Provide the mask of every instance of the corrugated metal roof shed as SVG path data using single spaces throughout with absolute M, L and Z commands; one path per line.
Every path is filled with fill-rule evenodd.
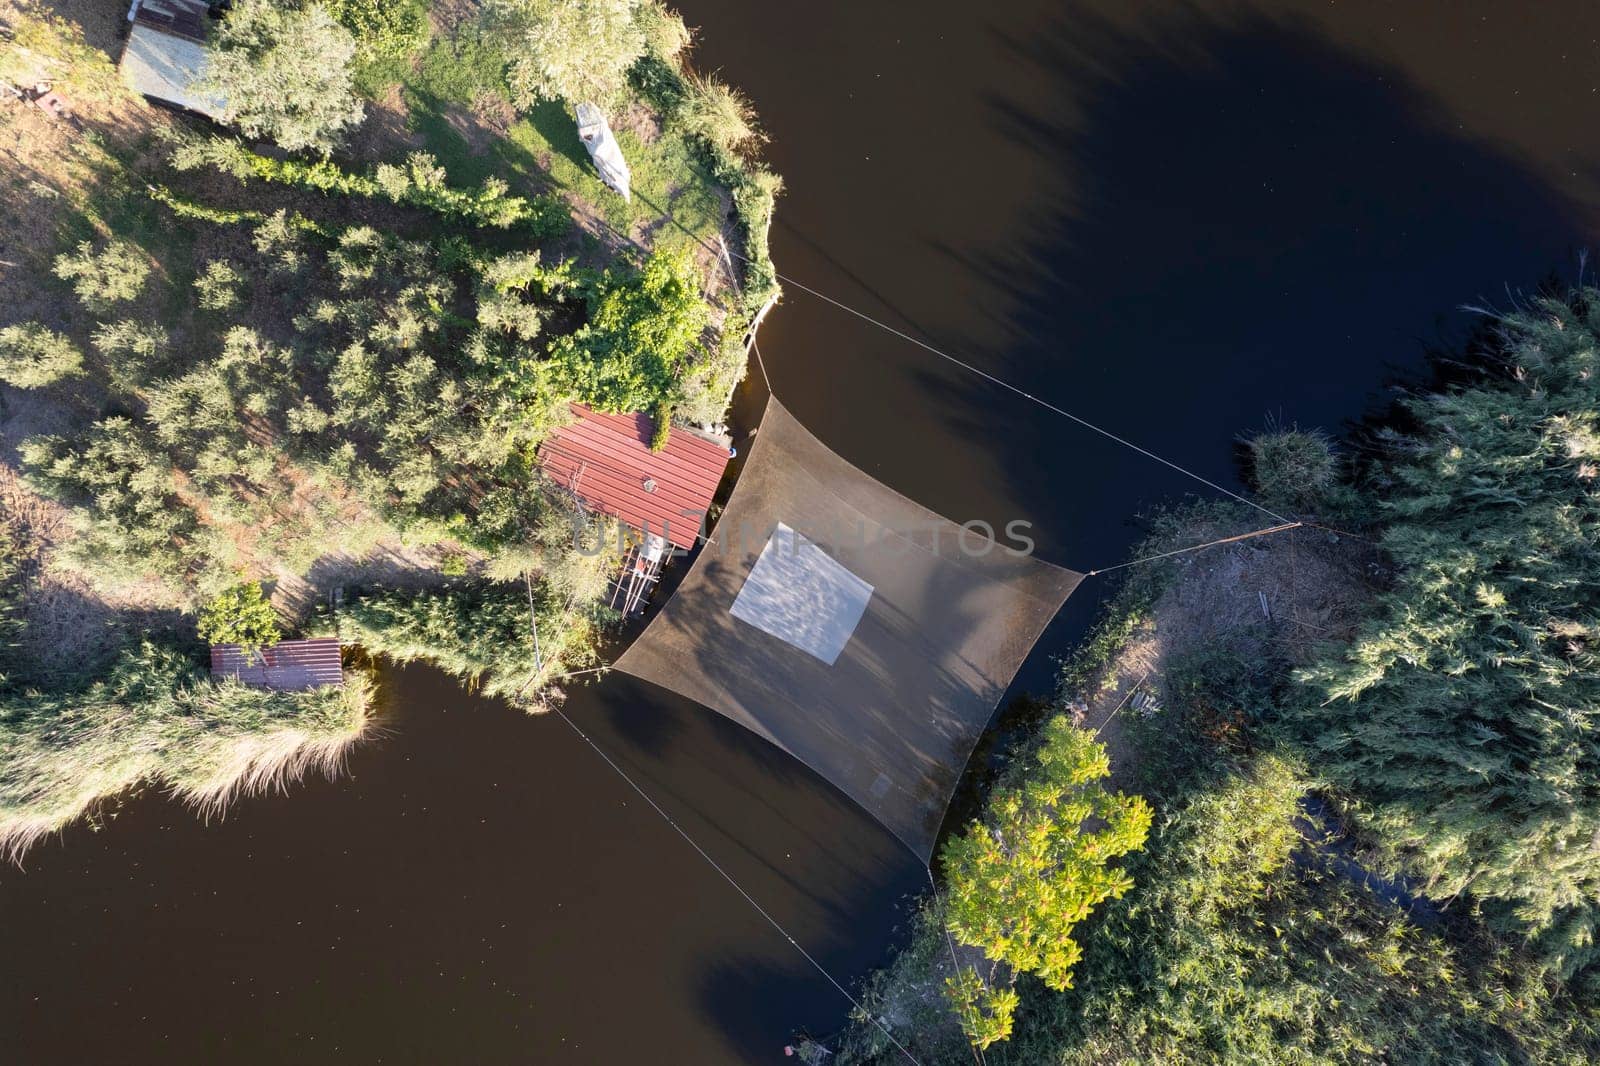
M 121 79 L 129 87 L 145 96 L 214 118 L 222 113 L 223 101 L 193 92 L 190 87 L 199 76 L 207 58 L 203 39 L 208 28 L 205 4 L 184 3 L 180 0 L 144 1 L 129 14 L 133 22 L 119 65 Z
M 300 690 L 342 684 L 340 642 L 336 637 L 285 641 L 259 651 L 247 659 L 240 646 L 231 644 L 211 646 L 211 668 L 214 678 L 232 677 L 246 684 L 278 690 Z
M 609 415 L 575 404 L 571 407 L 578 421 L 556 430 L 540 449 L 540 461 L 547 474 L 566 485 L 591 509 L 613 516 L 629 526 L 666 537 L 675 547 L 693 548 L 703 516 L 708 509 L 730 458 L 725 446 L 685 429 L 675 429 L 662 452 L 649 451 L 653 422 L 644 414 Z

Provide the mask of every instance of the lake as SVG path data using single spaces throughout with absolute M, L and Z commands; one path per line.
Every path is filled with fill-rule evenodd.
M 798 6 L 691 0 L 680 6 L 701 33 L 696 62 L 749 92 L 772 139 L 766 155 L 788 182 L 772 244 L 780 271 L 1228 486 L 1238 487 L 1234 440 L 1270 420 L 1339 430 L 1471 325 L 1463 303 L 1503 308 L 1550 273 L 1572 278 L 1600 209 L 1600 12 L 1590 4 L 1052 3 L 896 5 L 826 0 Z M 555 717 L 532 718 L 469 694 L 431 669 L 385 671 L 381 731 L 352 755 L 348 774 L 246 801 L 210 825 L 153 791 L 125 799 L 0 873 L 0 1034 L 14 1063 L 151 1062 L 776 1062 L 794 1030 L 836 1031 L 849 1004 Z M 775 391 L 824 441 L 874 476 L 955 520 L 1030 520 L 1043 557 L 1080 570 L 1119 562 L 1153 504 L 1207 489 L 793 288 L 760 337 Z M 902 847 L 813 774 L 739 728 L 627 677 L 574 689 L 565 710 L 835 975 L 852 985 L 891 951 L 924 873 Z M 1084 630 L 1107 586 L 1090 581 L 1070 602 L 1030 659 L 1013 691 L 1047 691 L 1056 657 Z M 743 427 L 763 397 L 753 382 L 738 397 Z

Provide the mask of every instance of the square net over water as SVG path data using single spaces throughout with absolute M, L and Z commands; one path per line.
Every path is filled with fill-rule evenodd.
M 925 861 L 929 858 L 952 791 L 980 734 L 1019 666 L 1083 575 L 1013 552 L 930 511 L 871 478 L 828 449 L 775 400 L 769 401 L 758 436 L 730 502 L 688 576 L 616 666 L 723 714 L 788 751 L 864 807 Z

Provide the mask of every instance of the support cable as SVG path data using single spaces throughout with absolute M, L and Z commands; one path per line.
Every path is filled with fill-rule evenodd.
M 922 1065 L 893 1034 L 882 1021 L 870 1012 L 825 968 L 791 936 L 783 926 L 730 874 L 594 741 L 558 707 L 553 711 L 592 749 L 686 842 L 819 973 L 854 1006 L 859 1013 L 873 1023 L 913 1066 Z
M 1257 537 L 1283 532 L 1301 527 L 1304 523 L 1297 521 L 1293 521 L 1244 533 L 1131 560 L 1110 566 L 1087 571 L 1085 577 L 1091 577 L 1127 567 L 1159 560 L 1224 544 L 1233 543 Z
M 1254 508 L 1283 523 L 1289 522 L 1288 518 L 1271 510 L 1121 436 L 1060 407 L 843 302 L 773 269 L 772 276 L 785 284 L 825 302 L 1044 408 L 1240 502 Z M 679 222 L 668 212 L 652 202 L 651 206 L 666 221 L 715 254 L 718 250 L 710 242 Z M 748 256 L 728 248 L 724 241 L 721 251 L 751 266 L 757 265 Z M 766 371 L 763 363 L 761 368 L 765 379 Z

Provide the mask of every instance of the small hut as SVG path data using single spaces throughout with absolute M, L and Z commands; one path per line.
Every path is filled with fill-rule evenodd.
M 574 421 L 553 431 L 540 448 L 539 459 L 546 474 L 567 488 L 587 509 L 612 516 L 626 525 L 667 542 L 672 547 L 686 551 L 694 547 L 730 457 L 728 446 L 684 427 L 673 430 L 661 451 L 650 450 L 655 428 L 651 417 L 641 413 L 615 415 L 602 413 L 579 404 L 571 404 Z
M 230 678 L 249 685 L 282 691 L 306 690 L 342 684 L 341 644 L 337 637 L 285 641 L 247 653 L 237 644 L 212 645 L 211 650 L 211 671 L 214 679 Z
M 591 103 L 579 103 L 576 108 L 576 118 L 580 136 L 604 183 L 622 196 L 626 202 L 630 198 L 630 171 L 619 146 L 598 106 Z
M 198 79 L 207 60 L 206 42 L 214 20 L 207 0 L 133 0 L 127 17 L 131 25 L 119 66 L 122 81 L 130 88 L 153 101 L 216 119 L 225 110 L 223 101 L 194 92 L 192 85 Z

